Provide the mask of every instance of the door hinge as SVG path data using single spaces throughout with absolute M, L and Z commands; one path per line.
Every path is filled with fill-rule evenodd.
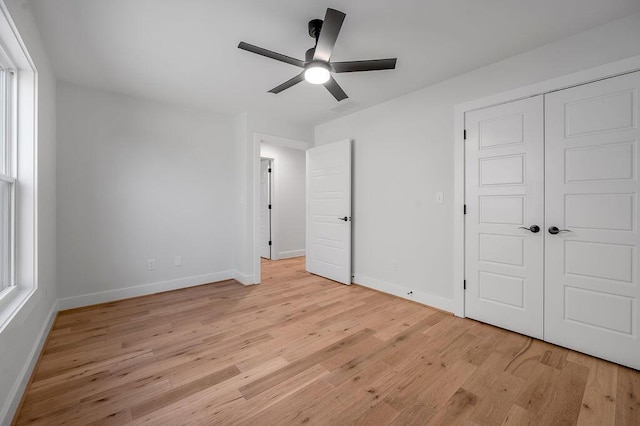
M 270 203 L 268 206 L 268 209 L 272 209 L 272 205 Z
M 467 138 L 467 133 L 466 129 L 464 130 L 463 131 L 463 139 L 466 140 Z
M 463 214 L 466 215 L 467 213 L 467 207 L 465 203 L 463 209 Z
M 272 241 L 269 241 L 268 244 L 270 247 L 272 245 Z
M 272 172 L 272 168 L 268 168 L 268 173 L 271 173 Z
M 466 290 L 466 280 L 463 280 L 463 289 Z

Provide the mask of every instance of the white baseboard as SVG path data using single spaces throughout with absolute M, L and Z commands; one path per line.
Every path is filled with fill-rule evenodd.
M 24 366 L 20 372 L 19 378 L 10 391 L 4 407 L 1 407 L 0 416 L 0 425 L 9 425 L 14 417 L 30 379 L 43 347 L 54 321 L 56 315 L 58 311 L 58 307 L 57 302 L 54 302 L 43 326 L 27 358 Z
M 63 310 L 109 302 L 168 291 L 236 278 L 233 271 L 223 271 L 221 272 L 213 273 L 165 281 L 134 286 L 89 294 L 59 299 L 58 304 L 60 310 Z
M 306 254 L 306 250 L 304 249 L 300 249 L 302 250 L 296 250 L 281 252 L 278 253 L 278 260 L 287 258 L 291 258 L 305 256 Z
M 233 278 L 237 281 L 244 285 L 252 285 L 259 284 L 255 281 L 254 276 L 255 275 L 250 275 L 244 274 L 238 271 L 234 271 L 233 274 Z
M 410 300 L 448 312 L 454 312 L 455 305 L 454 301 L 455 300 L 433 295 L 400 285 L 383 281 L 377 279 L 355 274 L 352 280 L 353 283 L 374 289 L 379 291 Z

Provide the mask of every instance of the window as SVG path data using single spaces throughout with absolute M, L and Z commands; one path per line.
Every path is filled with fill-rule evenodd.
M 38 72 L 2 0 L 0 0 L 0 334 L 32 299 L 38 291 L 38 275 L 37 260 L 38 234 L 36 210 L 38 196 L 36 155 L 38 147 Z
M 15 72 L 5 56 L 0 51 L 0 298 L 10 288 L 15 285 L 13 256 L 14 252 L 14 208 L 15 178 L 12 157 L 14 150 L 12 146 L 15 111 L 15 105 L 13 95 L 15 91 L 14 84 Z

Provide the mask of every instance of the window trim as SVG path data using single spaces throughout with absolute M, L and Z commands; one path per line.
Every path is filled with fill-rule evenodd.
M 5 49 L 0 43 L 0 68 L 3 72 L 0 83 L 3 87 L 4 99 L 0 99 L 4 104 L 2 108 L 3 115 L 0 119 L 4 121 L 3 126 L 4 134 L 0 143 L 0 148 L 3 152 L 3 163 L 0 168 L 0 181 L 10 184 L 8 217 L 9 221 L 8 264 L 9 273 L 7 277 L 8 285 L 0 290 L 0 300 L 10 294 L 17 284 L 16 275 L 16 211 L 15 207 L 17 182 L 16 175 L 16 162 L 14 157 L 17 153 L 16 137 L 17 113 L 17 74 L 15 66 L 6 53 Z
M 13 149 L 11 156 L 11 177 L 15 179 L 12 193 L 13 221 L 13 286 L 3 290 L 0 300 L 0 333 L 2 333 L 22 311 L 27 310 L 34 295 L 41 294 L 38 290 L 38 207 L 37 197 L 38 93 L 38 72 L 30 56 L 4 3 L 0 0 L 0 60 L 3 64 L 3 68 L 10 68 L 14 70 L 12 86 L 14 91 L 12 108 L 15 114 L 12 118 L 11 138 Z

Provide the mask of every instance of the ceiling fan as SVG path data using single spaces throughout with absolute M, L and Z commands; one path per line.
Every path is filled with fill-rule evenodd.
M 307 50 L 304 61 L 281 54 L 243 42 L 239 43 L 238 48 L 302 68 L 302 72 L 289 80 L 270 90 L 269 92 L 276 94 L 295 85 L 304 80 L 314 84 L 323 84 L 338 102 L 348 97 L 330 73 L 356 72 L 395 69 L 397 58 L 339 62 L 331 62 L 330 60 L 337 38 L 346 15 L 342 12 L 328 8 L 324 20 L 316 19 L 310 21 L 308 25 L 309 35 L 317 40 L 315 46 Z

